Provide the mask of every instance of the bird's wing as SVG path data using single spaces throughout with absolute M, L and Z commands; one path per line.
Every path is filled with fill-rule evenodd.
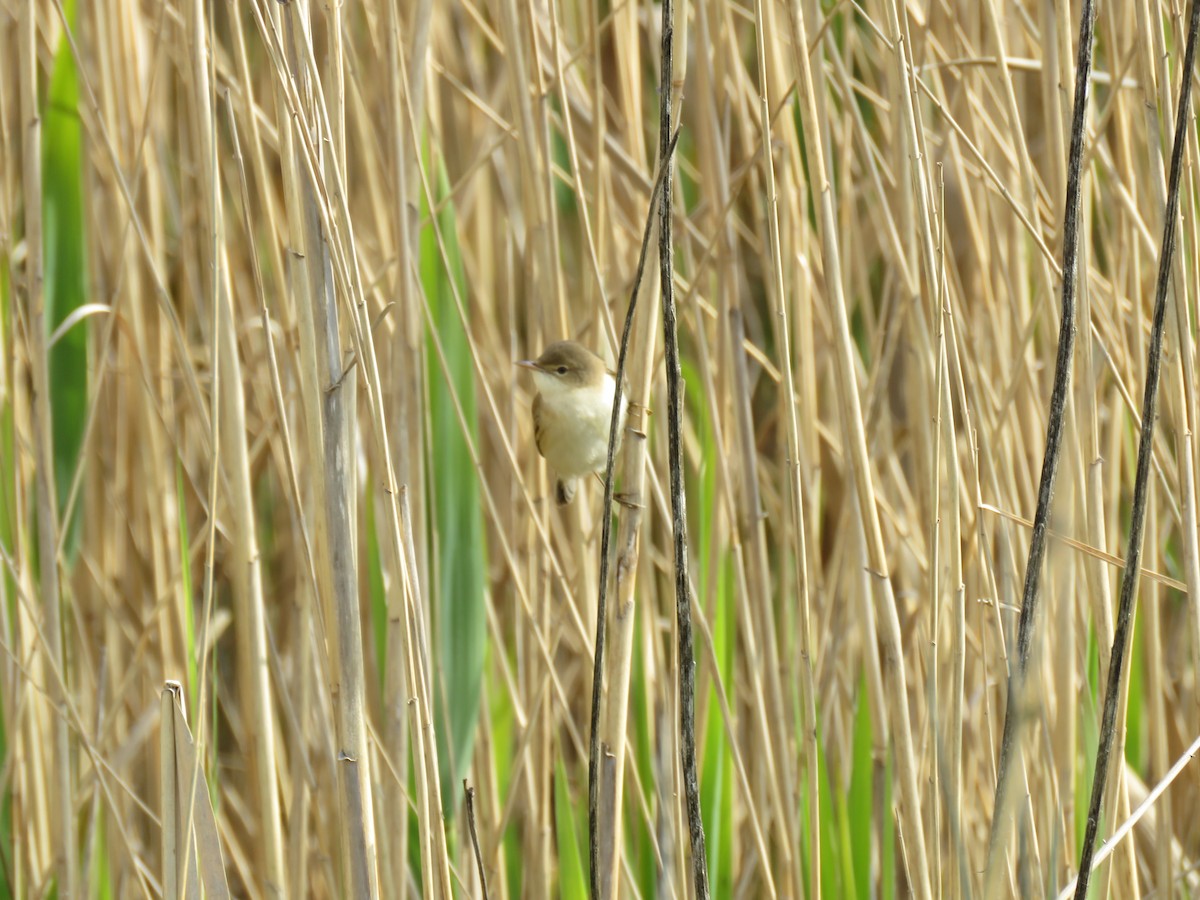
M 535 443 L 541 455 L 545 456 L 543 445 L 543 438 L 545 427 L 543 420 L 545 413 L 543 407 L 543 395 L 539 392 L 534 399 L 532 407 L 532 412 L 535 435 Z

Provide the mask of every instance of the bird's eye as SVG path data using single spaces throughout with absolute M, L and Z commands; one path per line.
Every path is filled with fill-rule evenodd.
M 567 374 L 568 370 L 566 366 L 559 366 L 556 371 L 558 375 L 563 375 Z

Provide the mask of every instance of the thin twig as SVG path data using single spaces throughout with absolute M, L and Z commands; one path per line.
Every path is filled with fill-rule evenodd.
M 1044 559 L 1051 505 L 1061 450 L 1075 339 L 1075 308 L 1083 148 L 1086 112 L 1089 98 L 1095 11 L 1093 0 L 1083 0 L 1078 43 L 1075 90 L 1067 175 L 1066 204 L 1063 229 L 1062 308 L 1056 362 L 1048 416 L 1045 452 L 1039 485 L 1037 505 L 1030 542 L 1018 628 L 1016 658 L 1010 667 L 1004 723 L 998 767 L 992 825 L 989 841 L 986 882 L 993 886 L 999 876 L 999 856 L 1008 820 L 1008 786 L 1017 748 L 1017 738 L 1022 715 L 1022 702 L 1038 603 L 1042 565 Z
M 1111 835 L 1093 858 L 1091 864 L 1088 868 L 1088 873 L 1111 855 L 1121 843 L 1150 812 L 1166 791 L 1175 781 L 1182 771 L 1200 755 L 1200 736 L 1198 736 L 1176 760 L 1155 786 L 1145 794 L 1144 798 Z M 1066 900 L 1078 886 L 1079 875 L 1057 894 L 1057 900 Z M 1187 877 L 1190 870 L 1184 870 L 1174 875 L 1176 881 Z M 1168 881 L 1159 883 L 1160 892 L 1172 896 L 1167 890 Z M 1170 849 L 1174 839 L 1162 841 Z M 1157 892 L 1151 891 L 1144 896 L 1152 896 Z
M 477 832 L 474 805 L 475 789 L 469 786 L 467 781 L 464 777 L 463 784 L 465 802 L 470 838 L 472 843 L 483 900 L 488 900 L 489 895 L 484 865 Z
M 1075 894 L 1077 900 L 1086 899 L 1103 800 L 1110 754 L 1114 739 L 1123 667 L 1130 640 L 1142 550 L 1149 485 L 1149 470 L 1156 411 L 1167 295 L 1176 236 L 1182 158 L 1185 145 L 1197 32 L 1200 28 L 1200 2 L 1193 0 L 1183 67 L 1171 164 L 1147 367 L 1126 565 L 1123 573 L 1098 746 L 1086 827 Z
M 627 351 L 639 290 L 643 277 L 650 236 L 655 217 L 655 203 L 667 171 L 667 165 L 680 135 L 677 129 L 662 157 L 649 202 L 649 209 L 642 239 L 638 263 L 627 310 L 619 348 L 604 482 L 605 486 L 602 510 L 601 548 L 591 714 L 590 720 L 588 813 L 589 817 L 589 864 L 591 897 L 599 897 L 598 789 L 599 785 L 599 725 L 606 629 L 606 609 L 615 451 L 615 437 L 618 432 Z

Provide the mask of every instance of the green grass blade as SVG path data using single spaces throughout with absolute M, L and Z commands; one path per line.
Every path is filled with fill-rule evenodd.
M 180 601 L 183 612 L 185 634 L 187 670 L 188 710 L 197 710 L 199 706 L 198 655 L 196 651 L 195 617 L 193 602 L 193 588 L 189 549 L 190 545 L 189 529 L 187 525 L 182 463 L 176 460 L 176 505 L 178 512 L 178 521 L 180 556 Z
M 734 765 L 715 685 L 709 688 L 700 730 L 702 745 L 700 786 L 701 804 L 706 825 L 709 881 L 715 896 L 731 896 L 733 891 L 733 835 L 731 827 Z M 722 682 L 727 686 L 733 683 L 736 640 L 736 624 L 732 600 L 732 569 L 729 553 L 722 553 L 711 559 L 706 552 L 699 570 L 700 601 L 705 604 L 712 595 L 713 607 L 709 611 L 715 652 Z M 700 535 L 711 535 L 717 516 L 716 464 L 708 463 L 696 477 L 688 477 L 688 486 L 698 513 Z M 704 442 L 703 460 L 713 461 L 718 453 L 706 403 L 698 393 L 689 404 L 689 416 L 697 425 Z M 683 369 L 686 383 L 701 384 L 700 374 L 685 359 Z
M 0 404 L 0 515 L 0 543 L 8 556 L 12 556 L 14 528 L 13 487 L 17 484 L 14 449 L 14 420 L 13 403 Z M 7 354 L 12 329 L 11 278 L 7 255 L 0 255 L 0 344 Z M 12 797 L 11 782 L 6 782 L 0 795 L 0 851 L 8 861 L 13 859 L 12 822 Z M 1 576 L 3 587 L 3 601 L 0 605 L 0 616 L 4 616 L 3 634 L 12 634 L 16 611 L 17 583 L 11 571 L 6 567 Z M 8 758 L 7 731 L 5 725 L 13 711 L 5 708 L 0 718 L 0 758 Z M 13 886 L 7 870 L 0 870 L 0 900 L 13 896 Z M 2 384 L 0 388 L 11 395 L 12 384 Z M 11 379 L 11 369 L 5 367 L 5 376 Z M 5 692 L 0 692 L 0 703 L 7 699 Z
M 897 864 L 896 823 L 894 815 L 890 814 L 894 809 L 894 765 L 892 754 L 888 753 L 885 768 L 883 809 L 888 812 L 880 824 L 882 834 L 881 843 L 881 884 L 878 896 L 884 900 L 893 900 L 897 895 Z
M 703 762 L 701 777 L 701 803 L 708 831 L 708 864 L 710 884 L 715 896 L 731 896 L 733 892 L 733 836 L 730 824 L 733 819 L 732 797 L 734 767 L 730 748 L 715 689 L 711 688 L 704 727 Z M 728 565 L 723 565 L 717 596 L 717 608 L 714 620 L 714 641 L 724 683 L 731 684 L 734 625 L 728 599 Z
M 874 762 L 872 754 L 873 728 L 868 700 L 865 671 L 860 683 L 853 739 L 852 768 L 846 806 L 848 829 L 848 847 L 849 869 L 852 879 L 852 894 L 866 900 L 871 896 L 870 872 Z
M 384 584 L 377 518 L 378 509 L 373 492 L 368 491 L 363 504 L 366 535 L 366 561 L 369 591 L 369 604 L 378 684 L 383 689 L 385 681 L 385 661 L 387 649 L 388 619 L 387 598 Z
M 485 648 L 486 614 L 484 603 L 486 560 L 478 475 L 456 412 L 450 384 L 444 376 L 435 350 L 430 346 L 428 371 L 430 432 L 429 488 L 432 501 L 436 571 L 433 604 L 436 611 L 437 657 L 434 704 L 443 802 L 448 817 L 457 808 L 461 781 L 469 767 L 479 711 Z M 470 428 L 475 432 L 477 417 L 473 366 L 468 338 L 455 307 L 451 280 L 464 300 L 469 296 L 456 230 L 456 214 L 452 203 L 445 202 L 437 217 L 446 245 L 446 260 L 442 258 L 432 224 L 426 224 L 420 234 L 420 268 L 421 280 L 447 360 L 449 376 Z M 443 167 L 437 166 L 437 202 L 448 198 L 449 187 Z
M 584 869 L 583 857 L 576 820 L 576 812 L 571 800 L 564 767 L 560 758 L 556 761 L 554 787 L 556 831 L 559 867 L 559 899 L 564 900 L 586 900 L 588 893 L 587 874 Z
M 641 781 L 642 801 L 637 801 L 631 791 L 633 785 L 627 785 L 625 808 L 625 850 L 642 896 L 653 896 L 658 876 L 658 865 L 654 851 L 653 836 L 640 808 L 642 802 L 652 810 L 656 801 L 653 791 L 654 783 L 644 774 Z M 652 704 L 648 700 L 652 693 L 647 684 L 645 659 L 641 653 L 633 653 L 629 701 L 630 705 L 629 719 L 632 730 L 631 738 L 639 773 L 654 773 Z M 634 647 L 644 646 L 642 619 L 637 616 L 634 627 Z
M 1125 728 L 1125 759 L 1140 775 L 1147 775 L 1148 743 L 1146 739 L 1145 673 L 1146 669 L 1143 654 L 1143 606 L 1139 606 L 1135 611 L 1127 665 L 1129 674 Z
M 44 112 L 43 129 L 43 172 L 45 295 L 48 328 L 53 330 L 87 300 L 83 197 L 82 126 L 78 110 L 78 84 L 74 59 L 68 42 L 61 38 L 55 56 Z M 81 446 L 88 401 L 87 328 L 77 323 L 62 335 L 49 353 L 50 398 L 54 441 L 54 462 L 60 508 L 65 503 Z M 75 0 L 66 0 L 64 7 L 68 22 L 75 27 Z M 66 523 L 69 550 L 76 544 L 76 529 Z
M 831 779 L 835 776 L 828 764 L 823 744 L 818 741 L 818 784 L 820 821 L 826 823 L 820 846 L 821 868 L 821 895 L 834 897 L 851 896 L 849 886 L 846 882 L 848 859 L 847 846 L 849 842 L 848 826 L 843 797 L 839 790 L 836 802 Z

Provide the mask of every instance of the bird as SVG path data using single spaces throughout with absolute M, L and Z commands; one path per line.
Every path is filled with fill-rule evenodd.
M 516 365 L 530 370 L 537 390 L 532 407 L 535 442 L 538 450 L 557 476 L 555 495 L 559 507 L 569 504 L 575 495 L 579 478 L 605 469 L 616 381 L 615 375 L 600 357 L 578 342 L 563 340 L 549 344 L 536 359 L 519 361 Z M 615 447 L 619 450 L 628 412 L 628 400 L 622 395 Z

